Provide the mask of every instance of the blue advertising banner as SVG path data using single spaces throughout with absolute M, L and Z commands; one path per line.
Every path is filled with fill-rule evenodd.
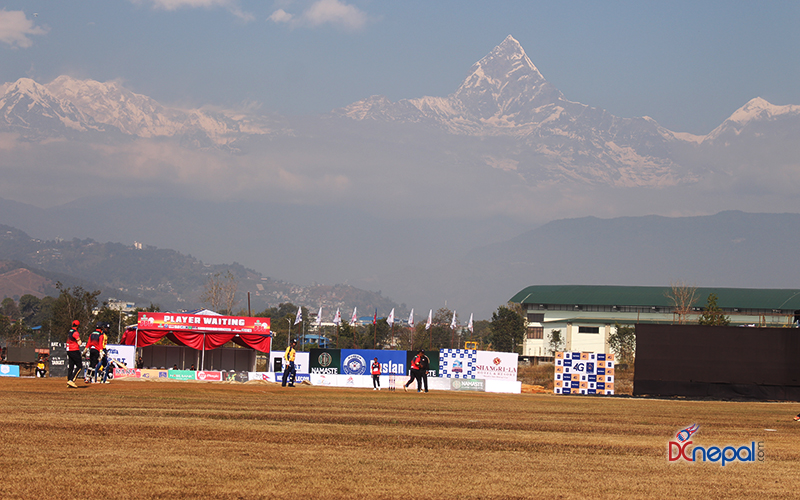
M 20 370 L 18 365 L 10 365 L 2 364 L 0 367 L 0 376 L 11 377 L 20 377 Z
M 392 374 L 401 375 L 406 375 L 406 351 L 378 350 L 354 349 L 341 349 L 341 359 L 342 363 L 340 373 L 348 375 L 371 375 L 370 366 L 372 361 L 377 358 L 381 366 L 381 375 L 388 375 Z

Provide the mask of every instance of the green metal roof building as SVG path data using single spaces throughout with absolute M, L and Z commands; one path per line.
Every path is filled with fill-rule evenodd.
M 544 285 L 526 287 L 509 300 L 522 305 L 527 314 L 527 332 L 523 347 L 523 356 L 545 359 L 551 357 L 553 332 L 557 330 L 562 340 L 561 349 L 570 351 L 609 352 L 608 337 L 613 333 L 615 324 L 658 323 L 672 324 L 696 322 L 706 305 L 710 294 L 717 295 L 717 305 L 730 320 L 731 325 L 783 327 L 795 326 L 800 318 L 800 290 L 792 289 L 700 288 L 682 287 L 602 286 L 577 285 Z M 686 292 L 694 291 L 694 300 L 684 300 L 684 308 L 678 307 L 679 300 L 674 299 L 681 289 Z

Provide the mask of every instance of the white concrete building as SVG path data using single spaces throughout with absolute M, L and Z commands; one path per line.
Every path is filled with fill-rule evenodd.
M 782 289 L 695 288 L 695 300 L 689 308 L 690 312 L 684 315 L 678 314 L 672 287 L 601 286 L 553 285 L 549 286 L 529 286 L 518 293 L 509 301 L 521 304 L 526 314 L 527 328 L 521 356 L 537 361 L 551 360 L 553 355 L 552 340 L 555 332 L 561 339 L 560 350 L 605 353 L 611 353 L 608 340 L 618 324 L 633 326 L 638 323 L 658 323 L 663 324 L 696 323 L 706 306 L 709 294 L 717 295 L 717 305 L 730 320 L 731 325 L 751 326 L 796 327 L 800 318 L 800 290 Z

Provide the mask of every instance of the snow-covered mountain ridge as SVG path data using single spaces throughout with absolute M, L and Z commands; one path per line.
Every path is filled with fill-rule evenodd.
M 0 123 L 10 128 L 25 131 L 35 130 L 44 135 L 58 135 L 60 126 L 73 131 L 89 131 L 118 132 L 128 135 L 146 138 L 194 135 L 198 146 L 230 144 L 245 135 L 257 135 L 270 133 L 270 129 L 250 120 L 229 116 L 233 113 L 216 113 L 204 110 L 183 110 L 167 107 L 148 97 L 131 92 L 116 82 L 99 82 L 92 80 L 77 80 L 67 76 L 60 76 L 45 86 L 25 77 L 4 85 L 5 90 L 0 101 Z M 196 136 L 200 132 L 205 136 L 201 139 Z
M 336 134 L 337 123 L 365 124 L 334 142 L 352 141 L 354 149 L 362 145 L 364 126 L 370 127 L 370 134 L 383 134 L 380 143 L 398 141 L 395 129 L 378 124 L 401 124 L 412 139 L 421 144 L 430 140 L 428 132 L 433 129 L 450 137 L 478 137 L 482 141 L 472 149 L 455 151 L 461 161 L 513 174 L 508 180 L 534 186 L 549 186 L 564 183 L 618 187 L 665 187 L 696 183 L 711 172 L 724 168 L 743 151 L 757 158 L 763 150 L 773 154 L 776 136 L 800 133 L 800 106 L 776 106 L 761 98 L 751 100 L 707 136 L 670 131 L 649 117 L 620 118 L 602 109 L 571 101 L 543 77 L 517 40 L 510 36 L 472 66 L 460 86 L 447 97 L 426 96 L 393 102 L 382 96 L 373 96 L 314 119 L 302 121 L 226 110 L 182 109 L 166 106 L 147 96 L 131 92 L 118 82 L 100 82 L 61 76 L 44 85 L 27 78 L 0 85 L 0 131 L 17 133 L 26 141 L 57 138 L 102 140 L 108 137 L 131 139 L 176 139 L 182 148 L 201 149 L 207 148 L 246 154 L 245 145 L 260 137 L 289 148 L 287 138 L 311 139 L 317 134 Z M 776 154 L 792 158 L 793 152 L 789 149 Z M 316 145 L 326 141 L 311 140 Z

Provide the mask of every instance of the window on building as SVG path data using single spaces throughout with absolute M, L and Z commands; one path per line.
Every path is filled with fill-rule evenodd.
M 527 338 L 530 339 L 543 339 L 543 327 L 528 327 L 527 330 Z
M 542 313 L 528 313 L 527 316 L 527 320 L 529 323 L 534 322 L 543 322 L 544 320 L 544 314 Z
M 599 327 L 598 327 L 579 326 L 578 331 L 578 333 L 595 334 L 599 334 Z

